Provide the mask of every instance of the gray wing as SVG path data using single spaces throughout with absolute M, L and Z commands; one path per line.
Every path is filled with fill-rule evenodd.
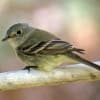
M 68 52 L 75 52 L 83 54 L 84 49 L 83 51 L 83 49 L 79 49 L 72 46 L 71 44 L 60 39 L 46 31 L 38 29 L 36 29 L 33 31 L 32 32 L 24 43 L 17 48 L 17 50 L 27 55 L 42 54 L 46 55 L 49 54 L 47 55 L 60 54 L 66 54 Z
M 30 56 L 38 54 L 47 55 L 52 55 L 57 54 L 55 55 L 60 54 L 66 54 L 68 52 L 74 52 L 84 54 L 83 50 L 84 51 L 83 49 L 79 49 L 74 47 L 69 43 L 61 40 L 59 39 L 52 39 L 54 40 L 44 41 L 40 41 L 34 44 L 30 43 L 32 44 L 28 43 L 30 44 L 27 43 L 26 45 L 18 47 L 17 50 L 27 55 L 31 55 Z

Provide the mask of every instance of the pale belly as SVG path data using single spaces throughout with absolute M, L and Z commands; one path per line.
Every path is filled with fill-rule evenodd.
M 41 55 L 36 56 L 38 55 L 34 56 L 29 56 L 23 55 L 19 55 L 19 56 L 21 59 L 26 65 L 27 66 L 37 66 L 38 68 L 39 69 L 45 71 L 50 71 L 57 67 L 66 62 L 76 62 L 73 60 L 68 58 L 67 56 L 63 55 L 54 55 L 56 56 L 52 55 L 45 55 L 39 56 Z

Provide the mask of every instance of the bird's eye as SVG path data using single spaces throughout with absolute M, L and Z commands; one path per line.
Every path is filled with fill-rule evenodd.
M 18 30 L 17 33 L 19 35 L 23 32 L 20 30 Z

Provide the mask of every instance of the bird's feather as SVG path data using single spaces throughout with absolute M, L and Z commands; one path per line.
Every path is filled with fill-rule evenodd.
M 47 54 L 49 55 L 60 54 L 66 54 L 68 52 L 74 52 L 82 54 L 84 54 L 83 50 L 84 51 L 83 49 L 79 49 L 74 47 L 69 43 L 61 40 L 60 39 L 56 39 L 54 40 L 46 41 L 42 41 L 35 44 L 31 44 L 31 45 L 27 43 L 25 46 L 23 45 L 19 47 L 18 46 L 18 50 L 19 50 L 25 54 L 33 56 L 32 55 L 39 53 L 38 54 L 48 55 Z

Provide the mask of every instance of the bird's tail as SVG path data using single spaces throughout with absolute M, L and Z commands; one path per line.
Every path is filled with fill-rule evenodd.
M 76 53 L 71 52 L 67 54 L 67 56 L 75 60 L 87 65 L 97 69 L 98 70 L 100 70 L 100 65 L 98 65 L 94 63 L 92 63 L 92 62 L 85 59 L 76 54 Z

